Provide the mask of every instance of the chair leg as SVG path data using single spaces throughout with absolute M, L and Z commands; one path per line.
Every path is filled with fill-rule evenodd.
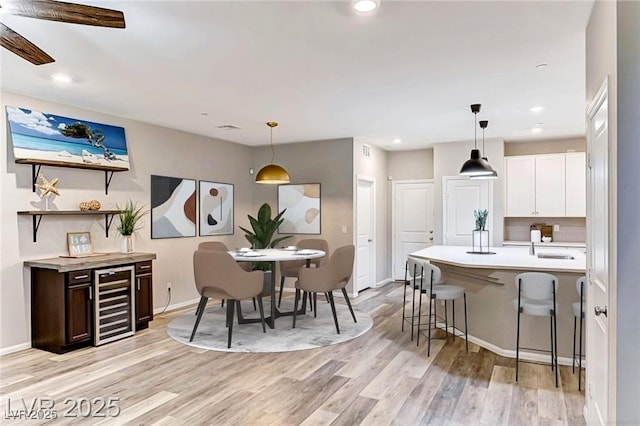
M 445 307 L 445 342 L 448 335 L 448 325 L 447 306 L 447 300 L 443 301 L 445 302 L 444 309 Z M 436 327 L 437 325 L 437 319 L 436 321 Z M 436 302 L 437 304 L 437 300 L 436 298 Z
M 279 292 L 278 305 L 276 306 L 280 307 L 281 303 L 282 296 L 284 287 L 285 277 L 283 276 L 281 277 L 280 290 Z
M 263 333 L 266 333 L 265 320 L 264 316 L 263 303 L 262 297 L 257 297 L 257 301 L 259 309 L 260 315 L 263 331 Z
M 357 322 L 351 303 L 346 290 L 343 286 L 342 291 L 343 295 L 347 304 L 351 314 L 353 318 L 355 323 L 357 323 Z
M 406 295 L 407 283 L 406 278 L 403 285 L 404 286 L 403 293 L 403 304 L 402 319 L 401 332 L 405 331 L 404 330 L 404 327 L 406 315 L 405 316 L 406 308 Z
M 572 361 L 572 374 L 575 374 L 576 354 L 576 329 L 577 321 L 576 323 L 576 318 L 574 315 L 573 334 L 573 340 Z
M 223 309 L 225 302 L 225 301 L 223 298 L 221 301 L 221 306 Z
M 558 358 L 557 337 L 557 321 L 556 310 L 554 309 L 553 321 L 554 325 L 554 352 L 555 360 L 554 358 L 555 364 L 555 373 L 556 389 L 559 385 L 558 378 L 559 377 L 558 366 Z M 554 298 L 554 307 L 555 305 L 555 296 Z
M 231 344 L 232 337 L 233 321 L 235 302 L 234 300 L 228 300 L 227 306 L 228 326 L 228 348 L 230 348 Z
M 293 323 L 292 328 L 295 328 L 296 321 L 298 308 L 298 303 L 300 296 L 300 289 L 296 288 L 295 293 L 294 303 L 293 318 Z
M 453 299 L 451 304 L 452 306 L 452 341 L 456 342 L 455 341 L 456 334 L 455 317 L 455 299 Z
M 334 301 L 332 292 L 328 292 L 329 300 L 329 302 L 331 306 L 332 311 L 337 333 L 340 334 L 340 333 L 337 316 L 335 307 L 335 303 Z
M 583 320 L 581 316 L 580 321 L 580 326 L 579 333 L 580 331 L 579 342 L 580 347 L 579 345 L 578 371 L 579 375 L 578 382 L 578 390 L 581 391 L 582 361 L 582 344 Z
M 252 299 L 253 303 L 254 311 L 257 311 L 256 303 L 256 299 L 255 297 Z
M 313 304 L 314 318 L 317 318 L 317 292 L 314 292 L 313 295 Z M 309 298 L 310 302 L 311 300 L 311 295 Z
M 435 299 L 430 293 L 429 298 L 429 314 L 428 341 L 428 348 L 427 353 L 429 358 L 430 354 L 430 350 L 431 334 L 432 322 L 431 324 L 432 316 L 432 309 L 435 308 L 433 305 L 435 303 Z M 433 315 L 433 326 L 435 327 L 437 323 L 436 322 L 436 313 L 434 310 Z
M 419 342 L 421 325 L 421 320 L 422 298 L 422 292 L 421 290 L 419 294 L 418 309 L 418 316 L 417 331 L 418 329 L 416 341 L 416 346 L 419 346 Z M 413 340 L 413 320 L 414 316 L 413 307 L 412 308 L 412 325 L 411 340 Z M 414 299 L 415 297 L 415 290 L 413 290 Z
M 553 372 L 553 370 L 555 365 L 554 360 L 554 349 L 553 328 L 553 313 L 551 313 L 550 318 L 550 336 L 551 356 L 551 368 Z
M 197 316 L 196 321 L 190 337 L 190 342 L 193 341 L 194 337 L 200 321 L 203 313 L 205 309 L 208 299 L 207 297 L 202 296 L 198 305 L 197 310 L 196 308 Z
M 463 296 L 464 296 L 464 304 L 465 324 L 465 340 L 466 350 L 468 353 L 468 334 L 467 315 L 467 306 L 466 291 Z

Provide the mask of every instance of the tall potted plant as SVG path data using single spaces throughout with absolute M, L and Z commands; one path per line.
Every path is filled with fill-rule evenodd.
M 252 231 L 242 227 L 238 227 L 245 233 L 245 237 L 254 249 L 274 248 L 278 244 L 292 236 L 289 235 L 273 239 L 274 234 L 284 220 L 282 217 L 286 209 L 278 213 L 275 217 L 271 217 L 272 211 L 269 203 L 264 203 L 258 210 L 257 219 L 250 215 L 248 217 Z M 253 269 L 268 271 L 270 270 L 270 263 L 266 262 L 254 262 Z
M 117 205 L 119 224 L 117 228 L 118 231 L 122 237 L 121 245 L 120 249 L 121 253 L 128 253 L 133 252 L 133 243 L 132 236 L 141 226 L 141 219 L 149 212 L 144 210 L 144 206 L 139 206 L 131 200 L 128 200 L 122 207 Z

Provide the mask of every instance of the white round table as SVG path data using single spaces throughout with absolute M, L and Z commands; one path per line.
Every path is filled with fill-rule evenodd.
M 271 262 L 270 294 L 271 298 L 270 316 L 264 319 L 271 329 L 275 328 L 275 319 L 282 316 L 289 316 L 293 315 L 293 311 L 284 312 L 277 310 L 275 300 L 276 300 L 275 293 L 276 282 L 275 277 L 275 263 L 283 261 L 306 260 L 307 267 L 309 267 L 311 259 L 324 257 L 327 254 L 321 250 L 306 249 L 302 250 L 272 249 L 258 249 L 247 252 L 236 250 L 228 252 L 237 262 Z M 239 323 L 245 323 L 260 322 L 260 319 L 244 318 L 240 309 L 238 309 L 238 319 Z M 298 313 L 304 314 L 306 310 L 306 300 L 303 300 L 302 308 Z

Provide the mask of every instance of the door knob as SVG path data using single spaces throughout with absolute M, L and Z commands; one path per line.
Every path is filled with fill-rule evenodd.
M 434 241 L 432 240 L 435 238 L 431 237 L 429 239 L 430 241 Z
M 596 316 L 601 316 L 599 315 L 604 314 L 605 317 L 607 317 L 607 306 L 601 307 L 597 305 L 595 305 L 594 308 L 594 312 Z
M 366 241 L 371 242 L 372 242 L 372 239 L 369 239 Z
M 434 234 L 432 233 L 435 231 L 431 230 L 429 232 L 430 234 Z

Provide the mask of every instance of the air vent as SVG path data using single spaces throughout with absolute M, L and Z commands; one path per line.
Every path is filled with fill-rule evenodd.
M 365 158 L 371 158 L 371 146 L 366 144 L 363 144 L 362 147 L 362 156 Z
M 226 125 L 215 126 L 219 129 L 226 130 L 239 130 L 240 128 L 240 127 L 233 125 L 228 124 Z

